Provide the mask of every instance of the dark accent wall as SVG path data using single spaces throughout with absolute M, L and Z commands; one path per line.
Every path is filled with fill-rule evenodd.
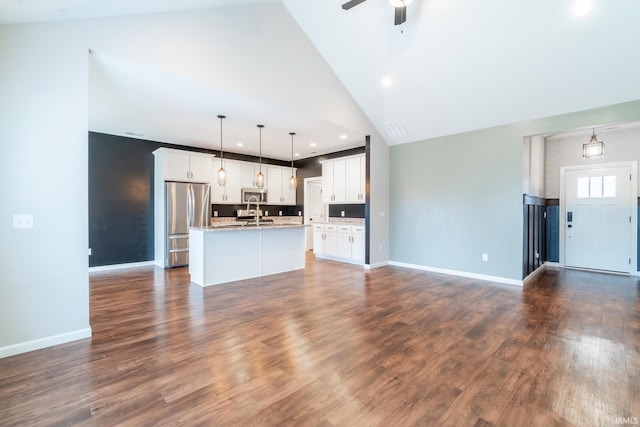
M 523 278 L 529 275 L 543 264 L 546 257 L 545 213 L 546 203 L 545 199 L 540 198 L 527 195 L 523 195 L 523 223 L 524 227 L 523 234 Z
M 344 217 L 353 218 L 365 218 L 365 204 L 330 204 L 329 207 L 329 217 L 332 218 L 339 217 L 343 217 L 342 212 L 345 213 Z
M 153 142 L 95 133 L 89 133 L 88 167 L 89 173 L 88 193 L 89 207 L 89 245 L 93 253 L 89 258 L 89 267 L 97 266 L 138 262 L 153 260 L 154 255 L 153 204 L 153 187 L 154 161 L 152 153 L 159 146 Z
M 370 201 L 370 187 L 371 165 L 371 139 L 369 134 L 365 138 L 365 264 L 369 266 L 371 262 L 370 259 L 371 232 Z
M 89 162 L 88 166 L 89 182 L 89 245 L 93 254 L 89 257 L 89 267 L 149 261 L 154 260 L 154 231 L 153 190 L 154 158 L 152 152 L 162 147 L 220 155 L 218 151 L 157 142 L 93 132 L 89 132 Z M 303 182 L 300 177 L 297 193 L 299 207 L 269 206 L 269 211 L 277 215 L 279 210 L 287 211 L 286 215 L 296 215 L 303 205 Z M 295 164 L 298 177 L 319 176 L 313 166 L 313 160 L 306 159 Z M 257 162 L 258 158 L 240 154 L 225 152 L 224 158 Z M 263 163 L 290 167 L 290 162 L 263 158 Z M 225 212 L 232 211 L 234 216 L 238 207 L 213 204 L 214 208 L 224 206 Z
M 546 220 L 546 231 L 545 235 L 546 237 L 546 257 L 545 261 L 554 262 L 559 262 L 559 244 L 560 228 L 559 207 L 558 203 L 552 204 L 549 199 L 546 208 L 547 217 Z
M 266 204 L 266 205 L 260 204 L 260 209 L 265 215 L 268 211 L 268 216 L 278 216 L 281 211 L 283 216 L 295 216 L 302 215 L 302 209 L 298 210 L 297 211 L 296 206 L 270 205 Z M 247 208 L 246 204 L 242 205 L 232 205 L 212 204 L 212 215 L 215 216 L 214 211 L 218 212 L 217 217 L 231 217 L 235 218 L 237 215 L 237 210 Z M 251 207 L 256 207 L 253 203 Z

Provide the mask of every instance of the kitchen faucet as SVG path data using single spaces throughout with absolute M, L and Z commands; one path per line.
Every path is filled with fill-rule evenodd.
M 255 196 L 250 196 L 247 200 L 247 211 L 251 210 L 250 209 L 250 206 L 252 199 L 255 200 L 256 210 L 256 215 L 255 213 L 256 220 L 256 224 L 258 227 L 259 223 L 259 217 L 260 213 L 259 206 L 260 203 L 258 198 Z

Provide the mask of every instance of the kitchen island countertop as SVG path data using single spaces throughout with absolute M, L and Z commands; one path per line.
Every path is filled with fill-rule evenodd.
M 305 267 L 305 225 L 298 223 L 278 223 L 259 225 L 240 225 L 233 223 L 223 223 L 204 227 L 191 227 L 189 231 L 189 270 L 191 281 L 201 286 L 210 286 L 301 269 Z
M 226 231 L 239 231 L 256 230 L 267 229 L 290 228 L 294 228 L 307 227 L 309 226 L 301 223 L 266 223 L 258 225 L 249 225 L 233 223 L 222 223 L 203 227 L 191 227 L 191 228 L 207 232 Z

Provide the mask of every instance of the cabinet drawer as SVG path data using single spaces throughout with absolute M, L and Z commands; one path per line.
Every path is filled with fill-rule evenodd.
M 337 231 L 337 226 L 333 224 L 325 224 L 324 226 L 325 231 L 328 231 L 333 232 Z
M 365 226 L 352 226 L 352 234 L 364 234 L 365 232 Z
M 352 230 L 352 226 L 348 225 L 339 225 L 338 228 L 338 232 L 340 233 L 347 234 L 351 234 Z

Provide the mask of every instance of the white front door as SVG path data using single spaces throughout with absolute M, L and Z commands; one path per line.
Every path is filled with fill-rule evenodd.
M 610 167 L 595 167 L 591 169 L 581 169 L 565 170 L 565 217 L 563 222 L 565 229 L 565 266 L 621 272 L 631 272 L 633 235 L 632 222 L 634 196 L 632 192 L 632 166 L 612 166 Z

